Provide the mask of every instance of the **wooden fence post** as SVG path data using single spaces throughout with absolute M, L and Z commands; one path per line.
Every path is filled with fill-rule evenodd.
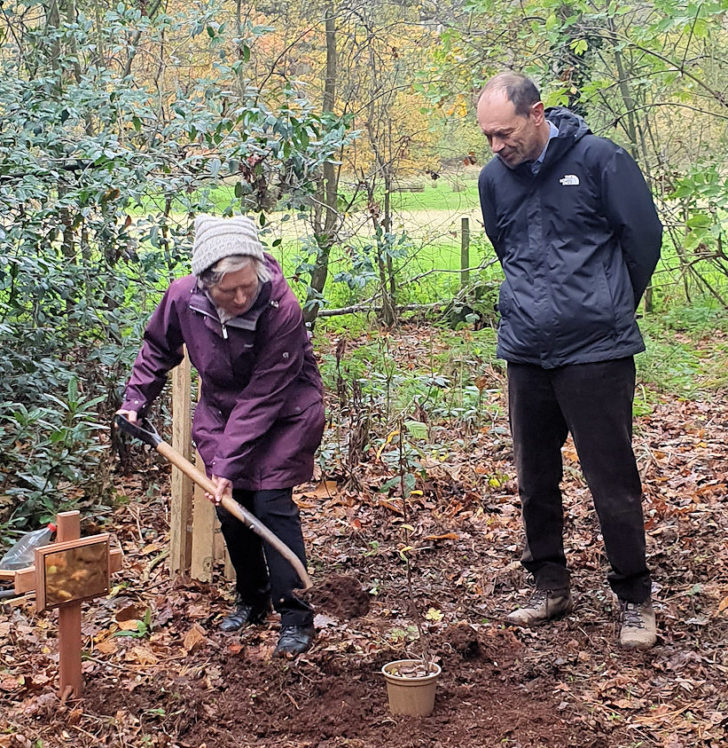
M 644 310 L 647 315 L 653 312 L 653 287 L 651 283 L 650 283 L 645 290 L 644 299 Z
M 191 555 L 192 481 L 181 471 L 173 465 L 171 476 L 170 541 L 170 549 L 168 563 L 170 571 L 173 575 L 186 573 L 190 567 Z M 190 361 L 185 352 L 184 360 L 172 371 L 172 447 L 187 459 L 191 459 L 191 441 L 190 437 L 191 425 L 190 403 L 191 375 Z
M 194 492 L 193 513 L 192 553 L 190 571 L 191 577 L 200 581 L 208 582 L 212 580 L 212 574 L 214 558 L 214 537 L 216 517 L 215 508 L 205 497 L 203 489 L 195 484 Z M 203 462 L 198 452 L 195 452 L 195 463 L 200 470 L 205 471 Z
M 205 498 L 203 490 L 173 465 L 171 483 L 170 540 L 169 567 L 172 574 L 189 573 L 193 579 L 207 582 L 212 581 L 213 567 L 216 561 L 224 562 L 224 577 L 232 581 L 235 576 L 217 520 L 214 506 Z M 190 461 L 192 448 L 191 433 L 191 365 L 186 353 L 183 362 L 172 372 L 172 447 Z M 195 464 L 204 472 L 205 468 L 199 453 L 195 451 Z
M 470 237 L 469 218 L 466 216 L 461 218 L 461 287 L 466 287 L 469 282 L 469 274 L 470 260 L 469 255 Z

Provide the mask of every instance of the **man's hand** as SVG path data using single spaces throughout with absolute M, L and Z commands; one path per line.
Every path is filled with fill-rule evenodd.
M 224 497 L 232 499 L 232 482 L 225 478 L 213 475 L 211 478 L 216 487 L 215 494 L 206 493 L 204 496 L 216 506 L 220 505 Z

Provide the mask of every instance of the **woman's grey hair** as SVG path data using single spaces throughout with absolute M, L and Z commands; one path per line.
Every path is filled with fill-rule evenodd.
M 209 288 L 218 284 L 226 274 L 238 271 L 250 265 L 251 263 L 255 265 L 258 279 L 261 283 L 271 280 L 271 273 L 265 263 L 249 255 L 231 255 L 220 260 L 214 265 L 202 272 L 198 279 L 203 288 Z

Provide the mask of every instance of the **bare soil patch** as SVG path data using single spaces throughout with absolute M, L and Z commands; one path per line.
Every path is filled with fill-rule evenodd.
M 368 591 L 356 577 L 339 574 L 331 574 L 319 584 L 315 584 L 307 596 L 313 606 L 327 614 L 345 620 L 363 616 L 369 612 L 371 596 Z

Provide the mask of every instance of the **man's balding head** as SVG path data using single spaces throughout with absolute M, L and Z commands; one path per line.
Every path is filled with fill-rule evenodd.
M 537 159 L 549 140 L 550 128 L 544 117 L 544 107 L 537 88 L 529 78 L 512 72 L 504 72 L 490 79 L 481 92 L 477 107 L 478 122 L 494 153 L 508 168 L 514 168 L 523 162 Z
M 482 99 L 484 95 L 488 95 L 498 92 L 503 92 L 506 98 L 514 105 L 516 116 L 528 116 L 533 105 L 540 101 L 540 94 L 538 89 L 530 78 L 507 70 L 489 79 L 481 91 L 477 101 Z

